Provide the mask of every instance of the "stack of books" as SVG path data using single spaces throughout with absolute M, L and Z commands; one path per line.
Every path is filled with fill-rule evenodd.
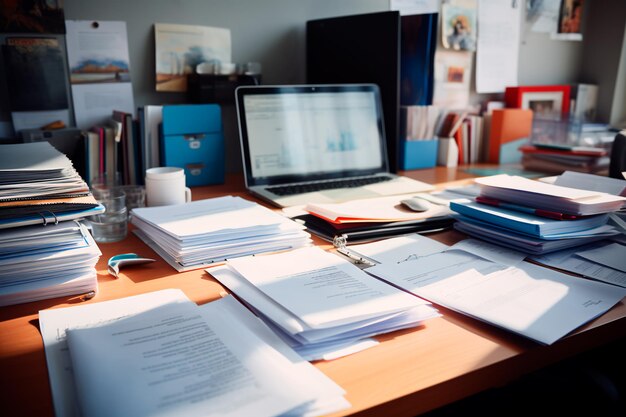
M 362 270 L 342 257 L 325 251 L 318 247 L 307 247 L 283 253 L 234 259 L 226 265 L 206 270 L 242 300 L 280 337 L 306 360 L 332 359 L 362 350 L 378 343 L 370 337 L 393 331 L 422 325 L 426 320 L 440 315 L 428 302 L 380 281 L 373 279 Z
M 538 182 L 521 177 L 504 175 L 475 179 L 481 190 L 480 195 L 473 201 L 458 201 L 450 203 L 450 208 L 459 214 L 455 228 L 467 234 L 530 254 L 541 254 L 585 244 L 619 234 L 615 228 L 607 224 L 610 212 L 620 210 L 626 198 L 601 192 L 583 190 Z
M 0 145 L 0 263 L 0 306 L 74 294 L 95 292 L 97 288 L 95 265 L 100 255 L 100 251 L 84 226 L 70 220 L 78 220 L 88 216 L 104 212 L 104 207 L 95 201 L 86 184 L 76 171 L 68 158 L 46 142 Z
M 225 196 L 172 206 L 136 208 L 132 211 L 132 222 L 136 227 L 134 233 L 153 249 L 178 272 L 206 267 L 237 257 L 297 248 L 311 244 L 310 236 L 303 226 L 259 204 L 235 196 Z

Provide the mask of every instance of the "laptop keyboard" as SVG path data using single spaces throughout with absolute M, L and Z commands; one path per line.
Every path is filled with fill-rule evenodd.
M 346 179 L 313 183 L 298 184 L 283 186 L 267 187 L 266 190 L 270 191 L 279 196 L 285 196 L 317 191 L 341 188 L 353 188 L 391 180 L 394 178 L 387 176 L 377 176 L 373 177 Z

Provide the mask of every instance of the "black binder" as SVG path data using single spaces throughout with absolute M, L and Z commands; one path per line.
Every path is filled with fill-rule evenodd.
M 450 228 L 455 221 L 453 217 L 449 215 L 409 221 L 374 223 L 370 222 L 341 224 L 334 224 L 310 214 L 295 216 L 293 220 L 306 226 L 307 230 L 325 240 L 333 243 L 335 247 L 342 247 L 348 244 L 359 243 L 396 236 L 413 233 L 428 233 L 440 231 Z

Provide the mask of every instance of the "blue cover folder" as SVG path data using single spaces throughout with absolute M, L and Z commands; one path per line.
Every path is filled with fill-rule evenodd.
M 460 214 L 517 232 L 540 238 L 555 235 L 561 233 L 569 233 L 578 232 L 597 227 L 606 223 L 608 219 L 608 215 L 604 214 L 589 216 L 574 220 L 560 220 L 541 217 L 531 214 L 477 203 L 473 202 L 450 202 L 450 208 Z

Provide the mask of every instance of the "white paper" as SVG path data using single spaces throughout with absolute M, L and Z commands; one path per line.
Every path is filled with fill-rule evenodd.
M 521 15 L 522 6 L 516 2 L 497 0 L 479 0 L 478 11 L 478 32 L 476 74 L 476 92 L 481 93 L 488 93 L 503 92 L 507 86 L 518 86 L 518 64 L 520 37 Z M 514 8 L 512 4 L 518 4 Z
M 127 41 L 126 22 L 120 21 L 98 21 L 86 20 L 82 21 L 66 20 L 66 39 L 76 126 L 82 129 L 88 129 L 96 125 L 104 124 L 111 118 L 113 111 L 117 110 L 133 114 L 135 111 L 130 73 L 128 45 Z
M 69 328 L 91 326 L 133 315 L 169 303 L 191 302 L 181 290 L 164 290 L 156 292 L 121 299 L 66 308 L 45 310 L 39 312 L 39 322 L 45 349 L 46 359 L 56 417 L 67 417 L 79 415 L 75 401 L 74 380 L 72 372 L 71 361 L 66 341 L 66 330 Z
M 271 298 L 283 306 L 312 328 L 324 328 L 400 311 L 419 305 L 422 301 L 378 281 L 372 280 L 363 271 L 338 256 L 328 253 L 317 247 L 309 247 L 273 255 L 233 259 L 229 265 Z
M 102 326 L 68 330 L 68 341 L 80 405 L 84 415 L 95 416 L 202 416 L 211 415 L 228 417 L 241 416 L 272 416 L 282 414 L 315 400 L 316 395 L 297 382 L 297 374 L 287 360 L 239 324 L 236 318 L 220 310 L 219 304 L 204 306 L 202 311 L 194 304 L 171 304 Z
M 591 249 L 578 253 L 578 256 L 582 257 L 596 263 L 624 272 L 626 272 L 626 246 L 616 243 L 612 243 L 600 249 Z
M 602 194 L 596 191 L 578 189 L 540 182 L 517 176 L 512 176 L 505 174 L 492 176 L 474 179 L 477 184 L 487 186 L 526 192 L 536 194 L 543 194 L 561 198 L 574 200 L 579 199 L 584 199 Z
M 132 223 L 137 227 L 135 233 L 177 270 L 182 270 L 205 267 L 231 258 L 284 250 L 305 246 L 311 243 L 310 235 L 304 231 L 305 227 L 261 205 L 238 197 L 226 196 L 171 206 L 151 207 L 133 209 Z
M 336 221 L 340 223 L 371 221 L 404 221 L 425 219 L 427 218 L 451 214 L 450 210 L 446 207 L 442 206 L 432 206 L 425 211 L 421 212 L 415 212 L 405 207 L 401 203 L 402 199 L 411 198 L 414 194 L 396 196 L 355 200 L 342 203 L 316 204 L 307 204 L 304 209 L 310 213 L 317 214 L 332 221 Z
M 169 206 L 137 208 L 133 210 L 134 217 L 151 224 L 166 233 L 178 239 L 182 239 L 212 233 L 222 233 L 246 235 L 250 229 L 265 229 L 273 227 L 281 222 L 281 216 L 254 203 L 238 197 L 225 196 L 217 198 L 196 201 L 175 206 L 176 210 Z
M 447 251 L 459 250 L 467 252 L 482 258 L 496 263 L 513 266 L 517 265 L 524 260 L 526 254 L 513 250 L 505 248 L 499 245 L 492 244 L 481 240 L 473 239 L 465 239 L 448 248 Z
M 217 306 L 230 316 L 237 319 L 237 324 L 243 326 L 261 340 L 280 353 L 297 374 L 297 383 L 316 393 L 317 397 L 314 403 L 308 406 L 303 416 L 329 414 L 349 407 L 350 405 L 343 397 L 345 391 L 317 368 L 301 357 L 282 340 L 261 320 L 255 316 L 232 296 L 228 296 L 204 305 L 201 309 L 206 319 L 210 319 L 212 311 L 203 307 Z M 369 347 L 377 341 L 363 341 Z
M 390 0 L 390 10 L 396 10 L 400 12 L 401 16 L 410 15 L 423 14 L 438 13 L 440 6 L 440 0 Z
M 347 250 L 368 258 L 378 263 L 400 263 L 426 256 L 446 250 L 448 246 L 433 239 L 417 234 L 398 237 L 362 244 L 349 246 Z
M 40 129 L 44 126 L 57 121 L 62 121 L 67 126 L 71 126 L 70 119 L 70 113 L 68 109 L 62 109 L 60 110 L 34 111 L 27 111 L 11 112 L 13 127 L 14 131 L 18 132 L 24 129 Z
M 553 343 L 573 330 L 605 312 L 625 296 L 626 291 L 609 285 L 574 277 L 529 263 L 521 263 L 516 267 L 509 267 L 482 260 L 472 255 L 461 252 L 447 252 L 401 264 L 382 264 L 369 268 L 367 272 L 438 304 L 520 334 L 545 344 Z
M 619 179 L 603 176 L 571 171 L 566 171 L 562 174 L 555 177 L 554 184 L 560 186 L 586 190 L 602 192 L 620 196 L 626 194 L 626 181 Z
M 605 241 L 591 243 L 538 256 L 533 256 L 530 259 L 540 264 L 579 274 L 583 276 L 623 287 L 626 287 L 626 273 L 586 259 L 586 258 L 578 256 L 579 251 L 581 253 L 590 249 L 596 249 L 601 250 L 606 246 L 611 244 Z
M 113 110 L 117 110 L 128 113 L 134 114 L 134 107 L 132 86 L 130 83 L 93 84 L 72 85 L 72 91 L 77 127 L 85 130 L 97 125 L 105 125 L 112 116 Z
M 303 357 L 308 360 L 327 359 L 356 352 L 371 346 L 375 341 L 366 338 L 376 335 L 400 329 L 415 327 L 425 320 L 439 316 L 438 312 L 427 302 L 420 300 L 418 306 L 407 310 L 354 321 L 346 324 L 320 329 L 313 329 L 296 316 L 288 311 L 265 294 L 230 267 L 222 266 L 206 270 L 248 305 L 270 328 Z

